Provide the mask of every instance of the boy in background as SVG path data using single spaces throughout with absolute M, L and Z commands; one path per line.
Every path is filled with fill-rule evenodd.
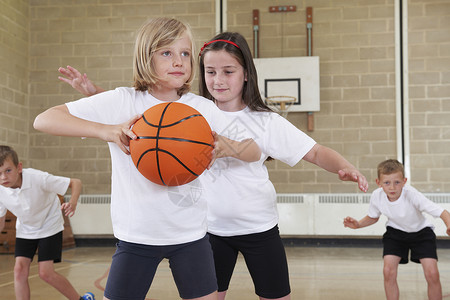
M 79 179 L 55 176 L 42 171 L 29 168 L 23 169 L 16 152 L 10 146 L 0 145 L 0 231 L 4 228 L 7 209 L 17 217 L 16 226 L 15 262 L 14 271 L 14 283 L 16 299 L 30 300 L 30 289 L 28 280 L 30 265 L 38 248 L 38 270 L 40 278 L 52 286 L 70 300 L 95 300 L 94 295 L 90 293 L 80 296 L 68 280 L 54 270 L 54 263 L 61 262 L 64 222 L 61 210 L 64 210 L 65 215 L 70 217 L 74 215 L 77 203 L 81 190 L 81 183 Z M 71 190 L 71 197 L 70 201 L 61 205 L 58 195 L 64 195 L 69 187 Z
M 383 269 L 385 293 L 388 300 L 399 300 L 399 290 L 397 282 L 397 272 L 399 263 L 405 265 L 408 261 L 408 254 L 411 249 L 411 261 L 422 264 L 428 287 L 428 299 L 433 300 L 442 299 L 442 291 L 437 264 L 436 235 L 433 231 L 434 227 L 425 217 L 422 213 L 425 212 L 436 218 L 440 217 L 444 222 L 447 228 L 446 234 L 450 235 L 450 213 L 427 198 L 421 193 L 411 186 L 405 185 L 407 180 L 405 177 L 403 165 L 396 160 L 390 159 L 380 163 L 377 169 L 378 177 L 375 181 L 379 187 L 371 195 L 370 204 L 367 216 L 358 221 L 350 217 L 344 218 L 344 226 L 354 229 L 366 227 L 376 223 L 382 214 L 389 218 L 386 225 L 387 230 L 383 237 L 383 253 L 384 265 Z

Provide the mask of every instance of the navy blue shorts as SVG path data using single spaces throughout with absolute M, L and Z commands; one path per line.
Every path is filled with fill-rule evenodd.
M 186 299 L 196 298 L 208 295 L 217 290 L 217 286 L 211 247 L 208 240 L 207 234 L 204 238 L 196 241 L 178 245 L 160 246 L 152 246 L 119 241 L 113 258 L 105 289 L 104 296 L 111 300 L 134 300 L 145 299 L 156 272 L 157 267 L 161 261 L 166 257 L 169 261 L 169 265 L 181 298 Z
M 16 238 L 15 253 L 15 257 L 26 257 L 32 260 L 37 250 L 38 250 L 38 262 L 52 260 L 56 263 L 61 262 L 62 250 L 63 233 L 62 231 L 52 236 L 40 239 L 28 239 Z
M 266 298 L 280 298 L 290 294 L 290 287 L 287 261 L 283 243 L 279 234 L 278 226 L 267 231 L 260 233 L 228 237 L 223 237 L 210 234 L 210 241 L 213 251 L 217 277 L 219 292 L 228 290 L 229 285 L 239 252 L 241 252 L 243 256 L 255 286 L 255 292 L 258 296 Z
M 425 258 L 433 258 L 437 260 L 437 255 L 436 236 L 433 230 L 429 226 L 417 232 L 408 233 L 388 226 L 386 232 L 383 236 L 383 243 L 384 247 L 383 252 L 383 256 L 388 255 L 394 255 L 401 258 L 400 264 L 404 264 L 408 263 L 408 258 L 409 250 L 411 250 L 411 255 L 410 260 L 417 263 L 420 263 L 420 259 Z

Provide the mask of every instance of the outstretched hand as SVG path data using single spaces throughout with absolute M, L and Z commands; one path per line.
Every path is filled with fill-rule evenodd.
M 59 76 L 58 78 L 62 81 L 67 83 L 82 94 L 86 96 L 91 96 L 98 93 L 97 88 L 90 80 L 87 76 L 86 73 L 82 74 L 76 69 L 68 65 L 66 69 L 61 67 L 57 70 L 66 77 Z
M 349 228 L 356 229 L 360 227 L 359 224 L 359 222 L 355 219 L 351 217 L 346 217 L 343 222 L 344 226 Z
M 356 169 L 343 169 L 338 171 L 339 179 L 343 181 L 350 181 L 357 182 L 358 184 L 359 189 L 364 192 L 367 192 L 368 188 L 368 184 L 367 180 L 364 175 L 363 175 Z
M 131 129 L 132 125 L 139 119 L 140 119 L 142 115 L 137 115 L 129 120 L 121 124 L 115 125 L 109 125 L 105 126 L 105 130 L 102 134 L 101 139 L 107 142 L 112 142 L 118 145 L 121 150 L 126 154 L 129 155 L 130 153 L 128 148 L 130 139 L 134 140 L 138 138 L 135 133 Z

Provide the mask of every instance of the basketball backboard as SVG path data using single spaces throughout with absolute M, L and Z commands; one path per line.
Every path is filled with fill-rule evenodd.
M 309 56 L 305 57 L 288 57 L 266 58 L 255 58 L 254 60 L 258 75 L 258 83 L 259 89 L 263 98 L 278 96 L 284 96 L 295 97 L 296 101 L 289 107 L 289 111 L 302 111 L 311 112 L 320 110 L 320 88 L 319 65 L 319 57 L 315 56 Z

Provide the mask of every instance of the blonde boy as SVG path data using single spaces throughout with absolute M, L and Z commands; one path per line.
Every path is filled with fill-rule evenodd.
M 437 264 L 436 236 L 433 230 L 434 226 L 428 221 L 422 213 L 425 212 L 436 218 L 440 217 L 447 226 L 447 234 L 450 235 L 450 213 L 428 199 L 421 193 L 411 186 L 405 185 L 407 181 L 405 177 L 403 165 L 396 160 L 390 159 L 380 163 L 377 168 L 378 174 L 376 181 L 379 188 L 372 193 L 368 215 L 358 221 L 350 217 L 344 218 L 344 226 L 354 229 L 366 227 L 377 222 L 382 213 L 388 218 L 386 226 L 387 230 L 383 237 L 384 251 L 383 249 L 384 265 L 383 272 L 386 297 L 389 300 L 399 299 L 399 290 L 397 282 L 397 270 L 399 264 L 406 264 L 408 260 L 408 254 L 411 250 L 410 260 L 422 264 L 428 287 L 428 299 L 442 299 L 442 291 Z

